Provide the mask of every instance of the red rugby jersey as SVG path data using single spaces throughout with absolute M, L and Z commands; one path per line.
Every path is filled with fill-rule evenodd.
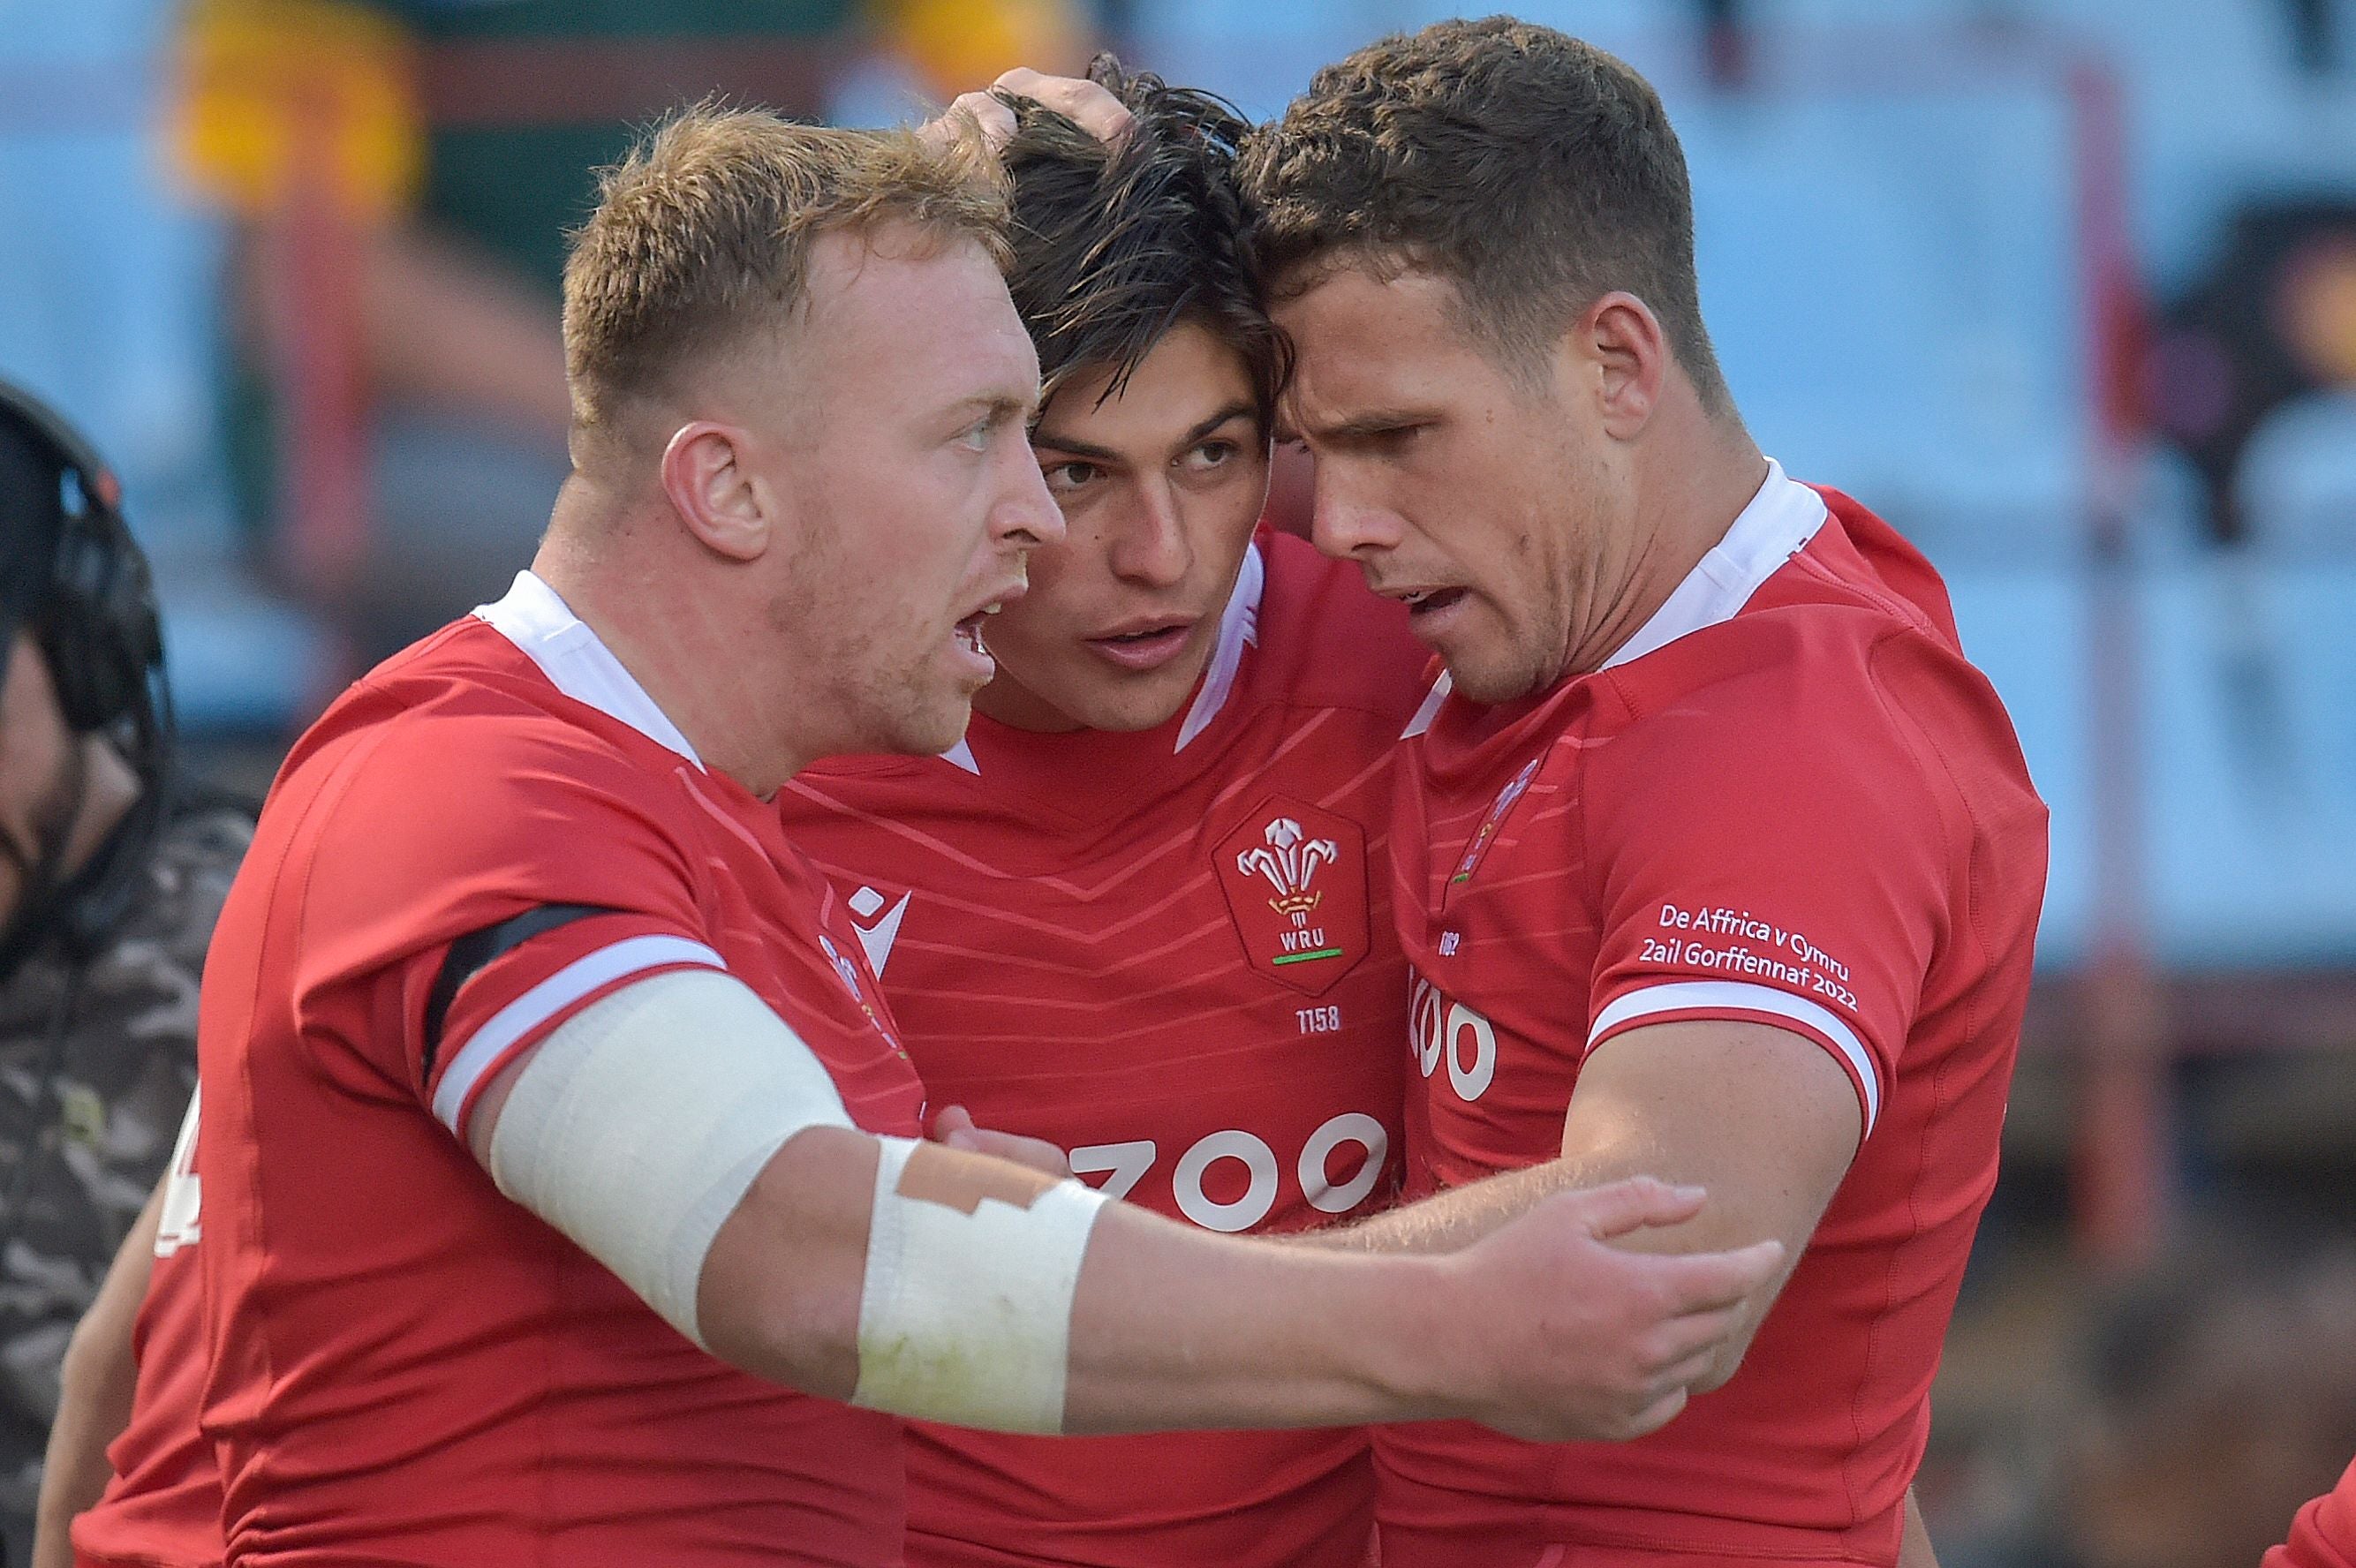
M 2356 1568 L 2356 1464 L 2351 1465 L 2333 1491 L 2308 1502 L 2297 1516 L 2286 1542 L 2268 1550 L 2262 1568 Z
M 194 1166 L 200 1100 L 192 1097 L 176 1148 L 166 1189 L 149 1283 L 134 1326 L 134 1350 L 138 1371 L 131 1419 L 107 1452 L 114 1474 L 99 1501 L 73 1520 L 71 1537 L 78 1568 L 217 1568 L 222 1562 L 220 1477 L 210 1447 L 198 1434 L 197 1416 L 205 1368 L 196 1250 L 201 1239 L 201 1187 Z
M 298 743 L 281 773 L 215 937 L 201 1001 L 203 1275 L 209 1365 L 201 1421 L 221 1460 L 228 1555 L 237 1563 L 476 1565 L 889 1564 L 900 1562 L 904 1487 L 897 1421 L 766 1385 L 709 1357 L 668 1326 L 604 1267 L 495 1188 L 463 1144 L 473 1099 L 504 1062 L 620 985 L 680 966 L 723 967 L 761 995 L 827 1064 L 854 1120 L 873 1132 L 917 1133 L 922 1096 L 838 900 L 786 841 L 773 807 L 703 767 L 618 661 L 543 583 L 524 573 L 510 594 L 381 667 L 347 693 Z M 454 941 L 556 905 L 596 911 L 509 946 L 447 998 L 434 989 Z
M 1501 709 L 1447 699 L 1402 763 L 1395 837 L 1403 942 L 1416 974 L 1408 1182 L 1419 1193 L 1554 1157 L 1583 1056 L 1603 1040 L 1649 1023 L 1699 1019 L 1761 1020 L 1821 1043 L 1856 1084 L 1866 1131 L 1858 1154 L 1738 1375 L 1657 1434 L 1629 1445 L 1530 1445 L 1463 1424 L 1388 1428 L 1376 1438 L 1386 1568 L 1534 1563 L 1558 1547 L 1582 1565 L 1658 1556 L 1894 1563 L 1906 1491 L 1927 1436 L 1929 1388 L 1974 1230 L 1992 1184 L 2045 877 L 2045 816 L 1998 698 L 1961 654 L 1943 587 L 1922 557 L 1852 500 L 1791 482 L 1776 468 L 1723 540 L 1604 668 Z
M 790 834 L 849 901 L 934 1104 L 964 1104 L 984 1124 L 1063 1146 L 1083 1179 L 1141 1205 L 1216 1231 L 1289 1230 L 1364 1215 L 1390 1200 L 1397 1147 L 1407 986 L 1388 910 L 1386 818 L 1397 737 L 1430 685 L 1401 613 L 1297 539 L 1261 534 L 1245 560 L 1206 677 L 1188 708 L 1159 730 L 1137 733 L 1019 733 L 979 717 L 949 758 L 830 763 L 804 773 L 781 795 Z M 1368 1543 L 1371 1482 L 1363 1432 L 1205 1434 L 1049 1440 L 911 1427 L 909 1552 L 912 1564 L 1359 1565 Z

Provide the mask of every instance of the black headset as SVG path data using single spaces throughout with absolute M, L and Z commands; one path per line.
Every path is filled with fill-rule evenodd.
M 37 520 L 24 560 L 0 560 L 0 570 L 20 581 L 0 581 L 0 650 L 21 625 L 32 632 L 48 666 L 66 722 L 75 732 L 105 734 L 140 779 L 141 797 L 91 863 L 68 879 L 47 878 L 31 889 L 0 936 L 0 982 L 36 947 L 54 936 L 76 963 L 86 961 L 127 912 L 162 824 L 176 732 L 164 669 L 160 616 L 148 564 L 120 513 L 120 483 L 91 448 L 53 411 L 24 390 L 0 379 L 0 419 L 30 437 L 37 456 L 56 472 L 54 547 L 45 549 L 45 528 Z

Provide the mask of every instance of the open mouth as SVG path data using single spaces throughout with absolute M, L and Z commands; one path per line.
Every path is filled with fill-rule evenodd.
M 1156 668 L 1176 656 L 1184 647 L 1196 623 L 1188 619 L 1123 633 L 1087 639 L 1089 646 L 1108 661 L 1130 669 L 1140 670 Z
M 1412 592 L 1401 597 L 1408 608 L 1411 619 L 1443 611 L 1453 606 L 1463 599 L 1467 591 L 1462 588 L 1443 588 Z
M 1006 600 L 1001 600 L 990 603 L 957 623 L 953 630 L 953 640 L 960 650 L 986 667 L 989 673 L 995 674 L 995 662 L 985 645 L 981 628 L 985 619 L 999 613 Z

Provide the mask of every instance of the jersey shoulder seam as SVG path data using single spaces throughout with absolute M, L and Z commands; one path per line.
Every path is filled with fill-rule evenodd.
M 1930 615 L 1912 601 L 1878 583 L 1842 576 L 1804 549 L 1793 557 L 1790 563 L 1815 581 L 1852 596 L 1852 603 L 1817 602 L 1819 608 L 1859 610 L 1883 616 L 1944 646 L 1948 646 Z M 1773 607 L 1780 611 L 1798 611 L 1811 607 L 1805 603 Z

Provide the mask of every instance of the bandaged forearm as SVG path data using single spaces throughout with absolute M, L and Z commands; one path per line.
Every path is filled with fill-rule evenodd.
M 1012 1432 L 1055 1433 L 1063 1429 L 1071 1319 L 1079 1271 L 1105 1197 L 1079 1182 L 910 1140 L 885 1136 L 881 1146 L 859 1323 L 859 1381 L 851 1403 L 914 1417 Z
M 672 1325 L 701 1345 L 697 1295 L 705 1261 L 722 1227 L 777 1150 L 805 1127 L 851 1125 L 827 1070 L 789 1026 L 737 979 L 708 969 L 661 975 L 605 997 L 551 1033 L 519 1073 L 492 1132 L 488 1167 L 501 1190 L 541 1216 L 614 1272 Z M 1010 1431 L 1049 1433 L 1062 1429 L 1073 1305 L 1082 1262 L 1105 1198 L 1091 1189 L 1000 1161 L 889 1136 L 880 1138 L 858 1320 L 858 1379 L 851 1403 L 913 1417 Z

